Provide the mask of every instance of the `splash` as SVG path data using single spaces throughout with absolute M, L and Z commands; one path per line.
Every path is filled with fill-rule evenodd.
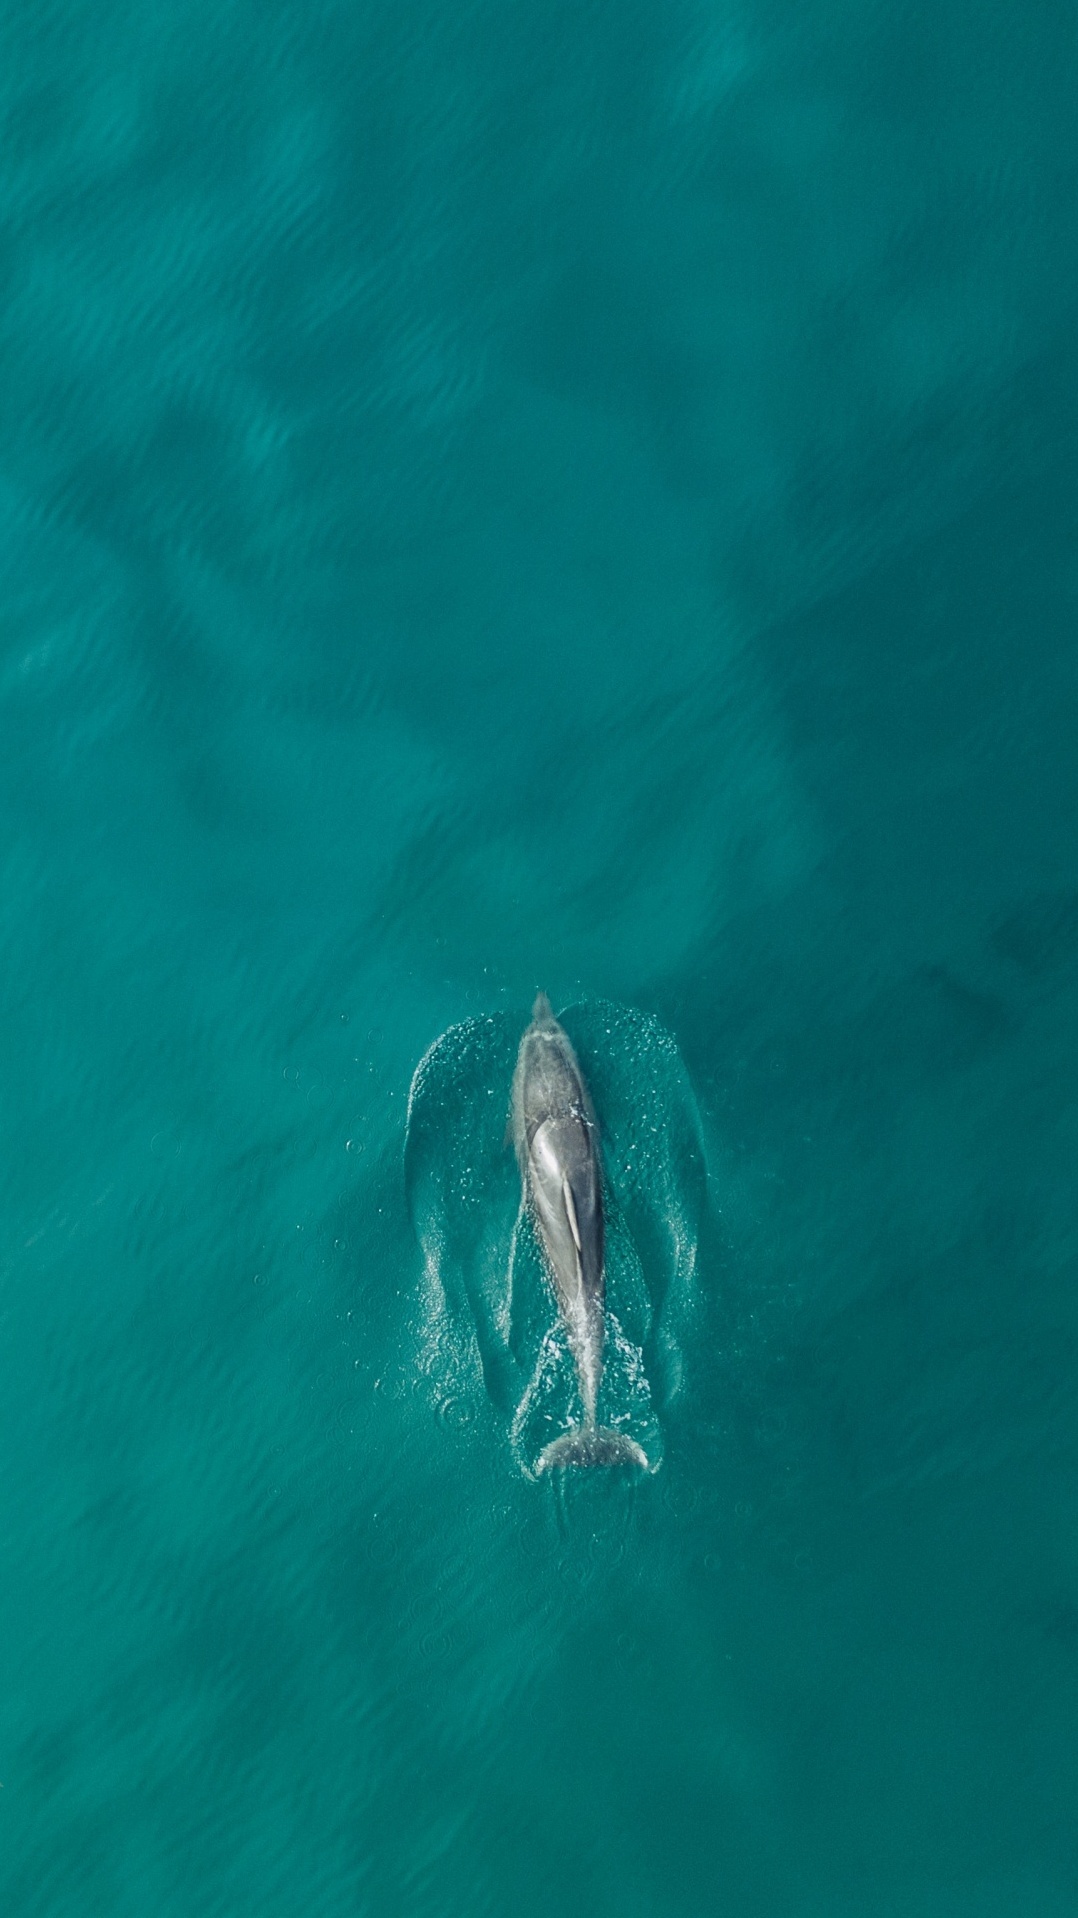
M 520 1178 L 508 1137 L 510 1085 L 523 1020 L 502 1013 L 452 1026 L 428 1051 L 414 1074 L 407 1113 L 406 1182 L 412 1218 L 424 1259 L 417 1326 L 418 1366 L 438 1405 L 485 1393 L 506 1426 L 514 1457 L 529 1477 L 543 1448 L 581 1418 L 576 1375 L 529 1212 L 521 1203 Z M 606 1340 L 599 1412 L 601 1422 L 640 1444 L 653 1471 L 662 1460 L 664 1422 L 685 1384 L 685 1351 L 694 1310 L 697 1246 L 707 1187 L 702 1132 L 692 1088 L 674 1040 L 656 1019 L 624 1006 L 589 1000 L 560 1015 L 573 1042 L 598 1113 L 603 1149 L 606 1213 Z

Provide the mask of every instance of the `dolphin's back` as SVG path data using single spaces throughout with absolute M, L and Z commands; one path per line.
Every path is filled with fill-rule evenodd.
M 540 994 L 521 1042 L 513 1084 L 512 1123 L 524 1189 L 531 1205 L 577 1367 L 585 1421 L 546 1446 L 535 1464 L 538 1473 L 570 1466 L 625 1465 L 649 1469 L 641 1447 L 624 1433 L 596 1426 L 596 1410 L 602 1370 L 604 1335 L 604 1217 L 596 1120 L 581 1071 L 567 1034 L 555 1018 L 545 994 Z
M 604 1223 L 594 1116 L 573 1047 L 542 994 L 521 1044 L 514 1081 L 513 1102 L 514 1135 L 523 1178 L 531 1198 L 559 1301 L 571 1328 L 580 1316 L 601 1312 L 603 1292 Z

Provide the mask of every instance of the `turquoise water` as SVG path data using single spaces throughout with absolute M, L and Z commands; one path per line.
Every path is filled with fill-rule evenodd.
M 1051 4 L 475 6 L 23 4 L 0 22 L 0 680 L 4 833 L 0 1325 L 0 1910 L 11 1918 L 412 1918 L 1015 1918 L 1078 1913 L 1078 1090 L 1077 38 L 1072 8 Z M 612 1199 L 610 1414 L 645 1434 L 654 1472 L 530 1476 L 543 1437 L 572 1416 L 572 1384 L 502 1138 L 515 1045 L 539 986 L 565 1011 L 600 1106 Z

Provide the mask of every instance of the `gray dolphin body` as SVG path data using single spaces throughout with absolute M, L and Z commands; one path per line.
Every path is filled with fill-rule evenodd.
M 544 1448 L 536 1465 L 539 1471 L 571 1465 L 649 1464 L 643 1449 L 625 1435 L 596 1425 L 596 1407 L 602 1371 L 604 1336 L 604 1217 L 596 1119 L 570 1039 L 554 1016 L 546 995 L 540 992 L 534 1004 L 531 1023 L 522 1037 L 513 1081 L 512 1126 L 525 1195 L 532 1212 L 577 1369 L 584 1412 L 584 1423 Z

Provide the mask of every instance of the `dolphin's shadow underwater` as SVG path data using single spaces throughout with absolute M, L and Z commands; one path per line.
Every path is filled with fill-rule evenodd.
M 414 1074 L 409 1101 L 405 1167 L 410 1210 L 424 1258 L 420 1367 L 440 1400 L 484 1387 L 508 1426 L 516 1458 L 529 1475 L 557 1465 L 630 1463 L 656 1469 L 663 1455 L 663 1420 L 683 1387 L 684 1341 L 693 1307 L 697 1246 L 707 1191 L 700 1117 L 675 1041 L 653 1017 L 609 1002 L 581 1002 L 555 1020 L 541 995 L 532 1024 L 505 1012 L 454 1025 L 432 1045 Z M 585 1321 L 595 1332 L 594 1304 L 575 1319 L 564 1294 L 574 1256 L 582 1280 L 588 1240 L 579 1213 L 590 1205 L 583 1159 L 571 1172 L 579 1201 L 558 1214 L 559 1169 L 544 1216 L 521 1144 L 524 1055 L 558 1065 L 559 1047 L 577 1069 L 589 1138 L 572 1131 L 573 1085 L 563 1085 L 561 1148 L 586 1152 L 593 1139 L 598 1177 L 599 1346 L 584 1337 Z M 538 1095 L 533 1070 L 530 1120 L 549 1119 L 550 1070 Z M 510 1149 L 514 1130 L 520 1166 Z

